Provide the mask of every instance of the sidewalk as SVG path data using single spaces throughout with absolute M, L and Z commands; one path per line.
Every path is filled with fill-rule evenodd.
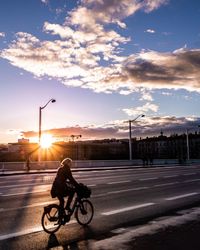
M 123 169 L 138 168 L 142 168 L 146 169 L 160 167 L 178 167 L 189 166 L 187 165 L 175 165 L 177 164 L 171 165 L 166 165 L 168 164 L 160 165 L 160 164 L 158 165 L 145 166 L 141 165 L 134 165 L 116 166 L 109 166 L 91 167 L 74 167 L 72 168 L 72 172 L 87 171 L 102 171 L 106 170 Z M 0 176 L 16 175 L 33 174 L 39 174 L 52 173 L 56 173 L 58 169 L 59 168 L 52 169 L 48 169 L 40 168 L 42 169 L 29 170 L 29 171 L 25 169 L 23 170 L 15 170 L 0 169 Z
M 37 170 L 39 169 L 31 170 L 19 170 L 15 171 L 7 170 L 1 170 L 0 172 L 0 176 L 16 175 L 33 174 L 38 174 L 53 173 L 57 173 L 57 168 L 53 169 L 43 169 Z M 72 172 L 87 171 L 102 171 L 107 170 L 122 169 L 139 168 L 143 168 L 145 167 L 141 166 L 137 165 L 139 166 L 110 166 L 92 167 L 83 167 L 79 168 L 75 167 L 72 167 Z M 159 166 L 155 166 L 153 167 L 157 167 Z
M 117 231 L 112 233 L 116 235 L 114 235 L 111 237 L 103 240 L 97 241 L 91 241 L 89 245 L 91 250 L 114 250 L 118 249 L 123 250 L 183 250 L 200 250 L 200 207 L 196 207 L 183 211 L 177 212 L 175 216 L 171 216 L 166 218 L 162 217 L 155 220 L 151 221 L 146 225 L 133 228 L 127 228 L 119 230 L 119 235 Z

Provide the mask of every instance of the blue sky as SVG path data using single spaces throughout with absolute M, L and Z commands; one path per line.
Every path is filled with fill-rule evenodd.
M 31 139 L 38 136 L 39 107 L 44 105 L 52 98 L 56 98 L 56 103 L 50 103 L 42 112 L 42 130 L 50 133 L 58 140 L 68 140 L 71 134 L 81 134 L 83 139 L 114 138 L 126 138 L 128 134 L 128 124 L 123 121 L 136 118 L 139 114 L 145 114 L 144 118 L 139 119 L 133 123 L 133 136 L 138 137 L 158 135 L 162 129 L 165 134 L 184 133 L 187 128 L 195 131 L 200 123 L 199 113 L 200 99 L 200 1 L 194 0 L 83 0 L 76 1 L 68 0 L 20 0 L 16 1 L 2 0 L 0 6 L 0 103 L 1 110 L 0 125 L 0 143 L 15 142 L 22 137 Z

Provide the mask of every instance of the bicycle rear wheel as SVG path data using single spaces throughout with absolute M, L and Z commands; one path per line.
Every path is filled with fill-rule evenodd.
M 41 220 L 42 226 L 45 232 L 50 233 L 48 234 L 54 233 L 60 228 L 61 224 L 61 220 L 59 220 L 59 209 L 60 209 L 59 205 L 55 204 L 52 204 L 44 208 L 44 211 Z
M 94 213 L 94 209 L 92 204 L 89 200 L 85 199 L 86 200 L 82 200 L 78 206 L 75 213 L 75 217 L 77 221 L 80 225 L 88 225 L 92 220 Z

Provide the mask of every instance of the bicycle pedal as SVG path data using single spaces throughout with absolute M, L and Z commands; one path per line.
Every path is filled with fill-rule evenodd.
M 54 222 L 52 221 L 57 221 L 59 219 L 56 217 L 53 217 L 49 218 L 49 221 Z
M 65 215 L 63 221 L 64 224 L 70 221 L 70 216 L 69 215 Z

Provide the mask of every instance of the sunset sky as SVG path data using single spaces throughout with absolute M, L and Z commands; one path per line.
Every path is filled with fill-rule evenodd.
M 71 134 L 82 134 L 82 140 L 104 138 L 128 138 L 128 124 L 123 121 L 136 118 L 139 114 L 145 114 L 144 118 L 139 119 L 133 123 L 132 137 L 139 137 L 159 135 L 161 129 L 165 134 L 184 133 L 187 128 L 197 132 L 200 121 L 200 0 L 194 0 L 55 0 L 0 0 L 0 137 L 0 143 L 17 142 L 18 138 L 33 138 L 38 136 L 39 107 L 44 105 L 52 98 L 56 99 L 56 103 L 49 103 L 47 107 L 42 110 L 42 130 L 50 133 L 58 140 L 68 140 Z

